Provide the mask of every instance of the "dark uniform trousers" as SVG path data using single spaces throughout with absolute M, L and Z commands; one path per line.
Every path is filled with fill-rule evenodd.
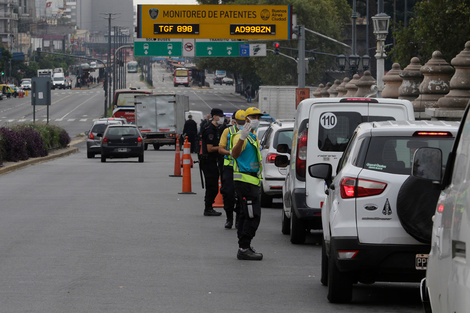
M 235 190 L 233 176 L 233 166 L 223 166 L 222 178 L 222 182 L 221 193 L 223 197 L 224 209 L 226 213 L 227 220 L 233 221 L 233 214 L 235 211 L 238 215 L 238 204 L 236 209 L 235 206 Z
M 205 184 L 205 189 L 206 187 L 204 202 L 205 200 L 205 211 L 212 209 L 212 206 L 218 193 L 219 175 L 219 169 L 217 159 L 208 158 L 206 159 L 201 159 L 200 165 L 204 174 Z
M 261 215 L 261 210 L 259 198 L 260 187 L 252 184 L 239 181 L 234 181 L 235 189 L 239 196 L 240 208 L 238 229 L 237 231 L 239 248 L 246 249 L 250 248 L 251 242 L 255 235 L 260 223 Z M 249 210 L 252 210 L 253 217 L 250 217 Z

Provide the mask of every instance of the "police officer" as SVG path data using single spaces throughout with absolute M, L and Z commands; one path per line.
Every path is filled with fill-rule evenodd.
M 212 119 L 202 131 L 202 153 L 200 166 L 204 174 L 205 184 L 206 188 L 204 202 L 205 200 L 204 216 L 219 216 L 223 213 L 214 210 L 212 206 L 218 193 L 219 175 L 219 162 L 222 162 L 221 157 L 218 152 L 219 140 L 220 137 L 219 128 L 224 122 L 224 115 L 222 110 L 215 108 L 211 110 L 211 115 Z
M 224 161 L 221 180 L 222 186 L 220 191 L 223 196 L 224 209 L 227 217 L 225 225 L 225 228 L 231 229 L 233 225 L 234 212 L 237 213 L 237 220 L 238 218 L 238 211 L 235 207 L 235 193 L 233 177 L 233 160 L 230 154 L 230 152 L 232 145 L 233 137 L 241 128 L 241 127 L 245 122 L 245 110 L 238 110 L 233 114 L 232 125 L 224 129 L 219 144 L 219 154 L 224 155 Z
M 237 254 L 238 260 L 262 260 L 263 255 L 255 251 L 251 245 L 251 241 L 255 236 L 257 230 L 260 223 L 261 215 L 260 198 L 259 200 L 261 175 L 262 167 L 259 143 L 255 131 L 259 124 L 261 116 L 264 115 L 257 107 L 250 107 L 245 112 L 245 123 L 242 130 L 235 134 L 232 142 L 233 146 L 231 154 L 234 160 L 234 183 L 236 192 L 240 202 L 240 216 L 237 234 L 239 248 Z

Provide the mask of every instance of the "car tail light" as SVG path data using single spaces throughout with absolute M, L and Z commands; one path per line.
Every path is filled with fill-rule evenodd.
M 308 134 L 307 130 L 304 130 L 300 135 L 298 141 L 297 151 L 296 162 L 296 173 L 299 178 L 301 178 L 305 179 L 306 173 L 306 169 L 307 147 L 307 140 Z
M 268 155 L 267 153 L 266 159 L 266 163 L 274 163 L 275 161 L 276 156 L 278 156 L 278 154 L 274 153 L 269 153 Z
M 357 250 L 338 250 L 338 259 L 350 259 L 354 258 L 357 255 L 359 251 Z
M 452 133 L 447 131 L 442 132 L 436 131 L 416 131 L 413 135 L 414 137 L 423 136 L 443 137 L 452 137 Z
M 385 183 L 374 181 L 360 179 L 345 177 L 347 178 L 343 178 L 340 184 L 341 196 L 343 199 L 352 198 L 365 197 L 377 195 L 381 194 L 386 188 L 387 184 Z
M 137 140 L 139 143 L 142 143 L 143 140 L 142 137 L 138 137 Z
M 103 143 L 108 143 L 108 138 L 107 137 L 103 137 L 102 142 Z
M 92 132 L 91 131 L 89 134 L 89 139 L 92 139 L 93 141 L 94 137 Z

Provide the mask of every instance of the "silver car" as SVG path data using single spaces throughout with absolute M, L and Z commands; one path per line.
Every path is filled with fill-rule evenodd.
M 119 119 L 113 118 L 104 118 L 99 120 L 94 123 L 90 130 L 85 133 L 87 136 L 87 158 L 93 158 L 97 154 L 101 154 L 101 141 L 104 133 L 108 125 L 114 124 L 121 125 L 126 123 L 122 119 L 118 118 Z

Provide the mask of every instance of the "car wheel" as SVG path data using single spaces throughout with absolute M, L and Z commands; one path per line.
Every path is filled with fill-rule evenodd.
M 260 203 L 262 207 L 272 207 L 273 198 L 265 193 L 263 189 L 263 187 L 261 184 L 260 193 Z
M 87 158 L 94 158 L 95 154 L 91 152 L 87 152 Z
M 436 205 L 441 191 L 433 187 L 433 183 L 429 180 L 420 179 L 410 176 L 402 185 L 398 194 L 397 201 L 397 214 L 402 225 L 406 232 L 419 241 L 425 243 L 430 243 L 433 224 L 432 217 L 435 213 Z
M 341 273 L 338 269 L 335 262 L 334 255 L 330 250 L 330 255 L 328 263 L 328 292 L 327 299 L 332 303 L 347 303 L 351 301 L 352 297 L 352 280 L 349 273 Z
M 296 244 L 301 244 L 305 242 L 306 236 L 306 229 L 303 221 L 301 220 L 296 216 L 295 212 L 291 211 L 291 226 L 290 239 L 291 243 Z
M 322 247 L 321 266 L 321 278 L 320 280 L 322 285 L 324 286 L 328 286 L 328 257 L 326 253 L 326 244 L 323 238 L 322 241 Z
M 285 213 L 284 209 L 282 209 L 282 226 L 281 230 L 282 234 L 287 235 L 291 234 L 290 233 L 290 218 L 287 217 Z
M 104 163 L 106 162 L 106 156 L 102 154 L 101 155 L 101 162 Z
M 159 150 L 160 148 L 160 144 L 153 144 L 154 150 Z
M 144 161 L 144 154 L 140 155 L 138 158 L 138 162 L 143 163 Z

